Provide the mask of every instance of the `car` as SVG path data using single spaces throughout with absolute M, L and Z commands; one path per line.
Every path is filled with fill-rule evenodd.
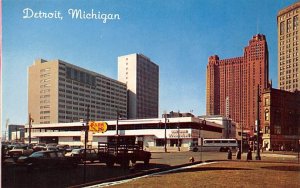
M 17 158 L 23 155 L 28 156 L 33 153 L 33 149 L 32 149 L 29 147 L 25 145 L 19 145 L 15 146 L 12 150 L 8 151 L 8 155 L 13 158 Z
M 79 162 L 77 158 L 73 157 L 67 157 L 62 153 L 64 152 L 56 151 L 39 151 L 34 153 L 27 157 L 21 157 L 17 160 L 17 164 L 19 165 L 26 166 L 29 171 L 36 169 L 45 170 L 43 169 L 52 168 L 56 168 L 73 167 L 77 167 L 77 166 Z
M 39 151 L 46 150 L 46 144 L 44 143 L 40 143 L 36 144 L 34 147 L 33 145 L 33 150 L 35 151 Z
M 72 151 L 69 145 L 57 145 L 57 149 L 60 151 L 65 152 L 63 153 L 71 152 Z
M 95 149 L 86 149 L 86 160 L 84 160 L 84 151 L 85 149 L 83 148 L 81 149 L 74 149 L 70 152 L 66 153 L 66 156 L 72 156 L 78 158 L 81 163 L 85 161 L 91 161 L 92 163 L 97 160 L 99 160 L 98 155 Z
M 47 146 L 46 149 L 48 151 L 58 151 L 57 147 L 55 146 Z

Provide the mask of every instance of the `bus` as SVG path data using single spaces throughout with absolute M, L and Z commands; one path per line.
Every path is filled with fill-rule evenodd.
M 229 149 L 234 150 L 238 147 L 238 141 L 235 139 L 203 139 L 203 143 L 201 148 L 201 142 L 200 145 L 191 146 L 190 149 L 190 151 L 196 152 L 199 151 L 214 151 L 227 152 Z

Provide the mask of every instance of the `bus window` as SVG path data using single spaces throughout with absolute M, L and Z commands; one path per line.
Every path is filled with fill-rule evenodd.
M 215 140 L 214 144 L 215 143 L 220 143 L 220 141 L 219 140 Z
M 231 143 L 236 143 L 236 141 L 234 140 L 232 141 L 229 142 Z

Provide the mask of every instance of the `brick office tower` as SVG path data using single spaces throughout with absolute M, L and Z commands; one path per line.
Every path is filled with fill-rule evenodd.
M 257 102 L 257 90 L 259 84 L 259 93 L 261 94 L 264 88 L 267 88 L 268 84 L 268 49 L 265 35 L 259 34 L 250 39 L 248 46 L 244 48 L 244 56 L 222 60 L 216 55 L 209 57 L 209 62 L 207 66 L 207 90 L 206 97 L 207 95 L 206 107 L 207 115 L 220 115 L 232 118 L 232 120 L 243 126 L 244 129 L 248 129 L 252 132 L 254 128 L 256 118 Z M 261 103 L 260 108 L 261 110 Z
M 300 35 L 300 27 L 299 23 L 300 13 L 300 1 L 279 11 L 277 18 L 278 38 L 278 81 L 280 90 L 293 91 L 300 90 L 300 49 L 299 45 Z

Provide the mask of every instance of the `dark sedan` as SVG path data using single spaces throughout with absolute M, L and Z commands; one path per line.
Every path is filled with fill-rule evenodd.
M 66 157 L 62 152 L 58 151 L 40 151 L 32 154 L 28 157 L 20 157 L 17 162 L 20 165 L 26 165 L 28 170 L 32 170 L 36 168 L 40 169 L 51 168 L 56 168 L 73 167 L 77 167 L 77 166 L 79 162 L 77 158 L 71 157 Z

